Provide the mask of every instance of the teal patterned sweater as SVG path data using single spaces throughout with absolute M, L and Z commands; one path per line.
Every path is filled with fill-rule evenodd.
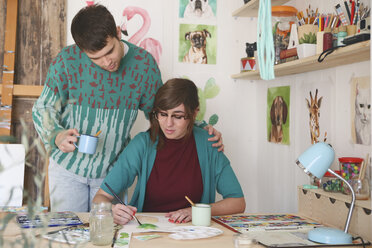
M 146 117 L 151 110 L 156 92 L 162 85 L 161 74 L 154 58 L 145 50 L 130 43 L 123 41 L 129 46 L 129 50 L 122 59 L 119 68 L 116 72 L 108 72 L 96 65 L 75 45 L 65 47 L 52 62 L 48 72 L 43 91 L 33 107 L 32 111 L 35 128 L 50 154 L 52 159 L 69 171 L 78 175 L 89 178 L 100 178 L 105 177 L 114 162 L 130 140 L 130 131 L 136 119 L 139 110 L 144 110 Z M 58 132 L 75 127 L 80 134 L 94 135 L 100 130 L 102 131 L 99 137 L 96 153 L 92 155 L 79 153 L 76 148 L 74 152 L 64 153 L 55 146 L 55 138 Z

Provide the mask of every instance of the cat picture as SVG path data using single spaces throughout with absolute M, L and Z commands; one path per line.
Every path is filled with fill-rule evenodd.
M 358 84 L 356 84 L 355 108 L 355 117 L 354 121 L 355 127 L 356 143 L 364 145 L 370 145 L 371 135 L 371 129 L 370 125 L 371 121 L 371 108 L 370 110 L 371 105 L 370 90 L 369 88 L 360 88 Z

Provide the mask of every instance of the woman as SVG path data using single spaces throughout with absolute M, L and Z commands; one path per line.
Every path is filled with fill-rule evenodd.
M 192 81 L 185 79 L 171 79 L 162 86 L 156 94 L 152 112 L 150 116 L 150 129 L 146 132 L 140 133 L 133 139 L 122 153 L 107 176 L 92 202 L 110 202 L 115 198 L 104 184 L 106 183 L 118 194 L 131 186 L 136 176 L 138 176 L 138 181 L 130 205 L 126 206 L 118 203 L 112 207 L 115 224 L 125 224 L 131 220 L 136 212 L 165 212 L 171 222 L 179 223 L 191 221 L 191 208 L 185 198 L 185 194 L 193 201 L 197 203 L 211 203 L 212 215 L 224 215 L 244 212 L 245 206 L 245 200 L 239 183 L 230 165 L 229 161 L 223 153 L 212 147 L 207 139 L 209 135 L 206 131 L 193 125 L 199 106 L 197 88 Z M 223 200 L 215 202 L 215 194 L 216 190 L 223 196 Z

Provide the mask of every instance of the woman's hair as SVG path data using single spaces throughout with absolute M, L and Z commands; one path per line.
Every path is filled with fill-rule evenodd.
M 195 114 L 199 107 L 198 90 L 195 84 L 191 80 L 179 78 L 175 78 L 167 81 L 156 93 L 154 102 L 152 110 L 150 116 L 150 137 L 153 143 L 158 137 L 159 139 L 157 147 L 158 150 L 162 148 L 164 144 L 165 136 L 161 129 L 158 121 L 155 117 L 156 113 L 160 111 L 166 111 L 174 108 L 182 104 L 184 105 L 185 111 L 185 116 L 189 122 L 187 127 L 186 138 L 191 135 L 196 115 Z
M 95 52 L 100 50 L 107 45 L 107 39 L 110 37 L 118 39 L 117 36 L 117 30 L 116 26 L 115 21 L 111 13 L 103 5 L 95 4 L 81 9 L 75 16 L 72 21 L 71 28 L 71 32 L 74 40 L 77 45 L 81 50 L 91 52 Z

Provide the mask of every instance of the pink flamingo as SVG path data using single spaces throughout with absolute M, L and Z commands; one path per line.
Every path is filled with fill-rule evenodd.
M 162 48 L 160 43 L 158 40 L 151 38 L 147 38 L 143 39 L 149 29 L 151 25 L 151 19 L 147 11 L 141 8 L 132 6 L 129 6 L 124 9 L 123 14 L 123 23 L 121 26 L 121 30 L 124 35 L 128 35 L 127 32 L 127 26 L 126 22 L 133 18 L 137 13 L 143 18 L 143 23 L 141 27 L 134 35 L 130 37 L 128 41 L 131 43 L 138 45 L 146 50 L 151 53 L 159 65 L 160 57 L 162 53 Z
M 89 6 L 94 4 L 94 0 L 92 1 L 86 1 L 88 7 Z

